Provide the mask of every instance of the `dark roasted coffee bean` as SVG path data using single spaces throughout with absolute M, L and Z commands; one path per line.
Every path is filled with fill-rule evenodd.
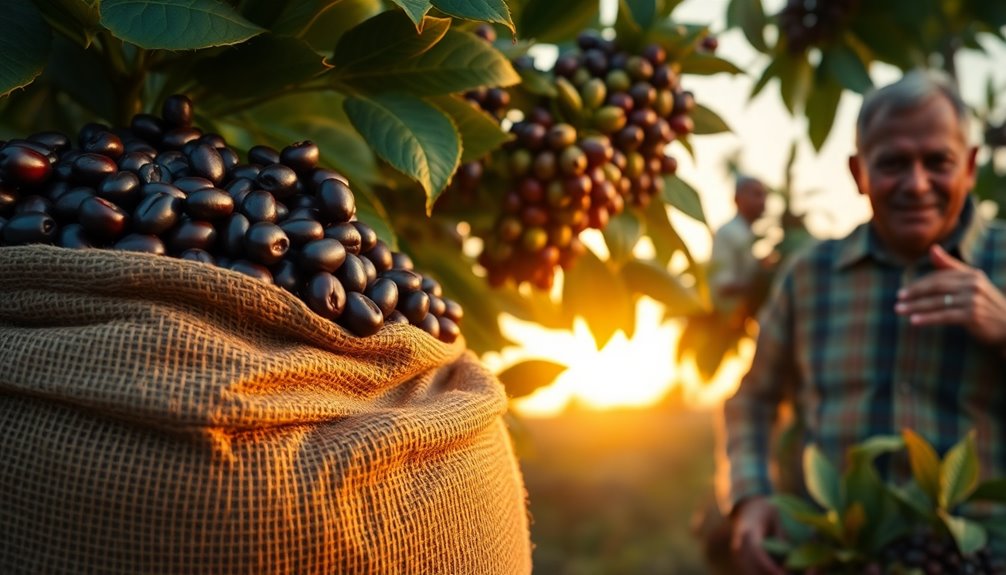
M 417 324 L 421 321 L 428 315 L 430 299 L 428 294 L 420 290 L 408 292 L 403 291 L 400 287 L 399 292 L 399 300 L 397 309 L 403 313 L 410 323 Z
M 228 147 L 218 148 L 226 174 L 230 174 L 233 168 L 240 163 L 238 154 L 232 149 Z
M 355 335 L 361 337 L 371 336 L 383 326 L 383 314 L 376 304 L 364 295 L 357 292 L 348 292 L 346 296 L 345 308 L 339 318 L 339 324 L 346 328 Z
M 123 139 L 125 154 L 136 153 L 147 155 L 152 158 L 156 156 L 157 150 L 152 146 L 143 140 L 133 137 Z M 119 162 L 123 161 L 120 157 Z
M 290 209 L 285 219 L 286 220 L 291 220 L 306 219 L 314 221 L 318 221 L 319 215 L 316 209 L 312 208 L 297 207 Z
M 305 194 L 298 194 L 286 199 L 286 203 L 291 209 L 304 208 L 309 208 L 316 209 L 317 204 L 313 196 Z
M 330 238 L 340 241 L 349 253 L 360 254 L 362 239 L 359 230 L 350 222 L 342 222 L 324 229 L 324 236 Z
M 165 123 L 171 126 L 178 127 L 184 127 L 191 126 L 193 119 L 193 103 L 186 95 L 176 94 L 166 98 L 162 106 L 161 114 Z
M 405 325 L 410 324 L 408 320 L 400 311 L 394 310 L 389 314 L 385 316 L 384 321 L 385 325 Z
M 280 161 L 280 156 L 279 152 L 270 146 L 262 145 L 255 145 L 250 148 L 248 154 L 248 159 L 250 163 L 256 164 L 263 166 L 279 163 Z
M 180 151 L 190 142 L 196 141 L 203 135 L 200 129 L 189 127 L 176 127 L 165 132 L 161 140 L 161 147 L 166 150 L 183 152 Z
M 254 180 L 246 178 L 238 178 L 232 180 L 226 185 L 225 189 L 234 199 L 236 206 L 240 204 L 248 194 L 255 189 L 255 184 Z
M 95 132 L 88 140 L 83 142 L 81 147 L 84 152 L 100 154 L 108 157 L 117 160 L 124 154 L 124 146 L 122 141 L 118 136 L 111 132 Z
M 108 132 L 112 129 L 107 125 L 95 122 L 88 122 L 78 132 L 78 144 L 82 147 L 84 143 L 93 137 L 97 133 L 104 132 Z
M 19 245 L 40 243 L 45 244 L 52 244 L 56 238 L 58 227 L 52 216 L 41 212 L 26 212 L 12 215 L 3 227 L 3 242 L 7 245 Z
M 238 164 L 232 168 L 229 175 L 231 179 L 246 178 L 254 181 L 261 169 L 261 166 L 257 164 Z
M 397 306 L 399 292 L 396 284 L 392 280 L 385 278 L 379 278 L 366 288 L 364 292 L 379 308 L 384 316 L 390 314 Z
M 350 253 L 346 253 L 344 263 L 333 273 L 342 283 L 347 292 L 363 292 L 367 286 L 366 268 L 359 257 Z
M 269 192 L 262 190 L 255 190 L 250 192 L 245 196 L 240 205 L 240 212 L 244 214 L 251 222 L 274 222 L 277 220 L 276 203 L 275 197 Z
M 392 280 L 397 286 L 402 294 L 422 289 L 421 288 L 422 282 L 422 277 L 414 271 L 403 269 L 390 269 L 379 273 L 380 277 Z
M 428 276 L 424 276 L 422 279 L 421 289 L 432 295 L 439 296 L 443 296 L 442 286 L 438 281 Z M 439 312 L 437 315 L 441 315 Z
M 439 339 L 440 335 L 440 324 L 438 318 L 432 314 L 427 313 L 426 315 L 417 322 L 409 321 L 432 336 Z
M 322 239 L 325 235 L 325 230 L 321 224 L 315 220 L 311 219 L 287 219 L 280 222 L 280 226 L 287 235 L 290 240 L 292 246 L 298 247 L 311 241 Z
M 163 136 L 164 130 L 164 122 L 157 116 L 150 114 L 141 113 L 133 116 L 130 123 L 130 130 L 137 136 L 150 143 L 158 144 Z
M 301 174 L 308 173 L 316 167 L 318 163 L 320 154 L 318 146 L 313 142 L 309 140 L 304 140 L 290 145 L 284 148 L 280 153 L 280 162 Z
M 36 195 L 31 195 L 20 198 L 14 208 L 13 213 L 38 212 L 53 215 L 54 204 L 48 199 L 42 196 Z
M 227 147 L 227 142 L 220 134 L 212 133 L 206 133 L 198 139 L 199 143 L 209 145 L 217 150 L 221 150 Z
M 346 260 L 346 250 L 338 240 L 326 238 L 309 242 L 302 247 L 298 260 L 300 265 L 306 273 L 313 273 L 319 271 L 334 273 Z
M 111 158 L 99 154 L 85 153 L 77 157 L 73 162 L 72 169 L 72 173 L 77 182 L 92 185 L 97 185 L 106 177 L 117 172 L 117 165 Z
M 138 174 L 141 167 L 152 162 L 154 156 L 139 152 L 128 152 L 119 159 L 118 164 L 120 171 L 129 171 Z
M 159 165 L 171 175 L 172 179 L 175 179 L 190 175 L 188 168 L 188 159 L 182 152 L 175 150 L 167 150 L 159 153 L 155 158 L 155 163 Z
M 168 235 L 168 246 L 172 253 L 180 253 L 189 249 L 201 249 L 213 253 L 213 247 L 216 241 L 217 233 L 213 225 L 208 222 L 200 220 L 189 220 L 180 222 Z
M 190 194 L 199 190 L 216 187 L 211 181 L 203 177 L 193 176 L 179 178 L 171 183 L 187 194 Z
M 378 241 L 378 236 L 371 226 L 359 221 L 352 221 L 351 224 L 356 228 L 359 233 L 361 238 L 360 251 L 362 253 L 368 252 L 376 246 Z
M 455 301 L 447 298 L 443 298 L 445 305 L 445 310 L 442 316 L 449 318 L 457 324 L 460 324 L 463 317 L 463 309 L 461 305 Z
M 116 242 L 112 247 L 113 249 L 129 251 L 149 253 L 159 255 L 165 255 L 166 251 L 163 243 L 160 238 L 154 235 L 142 234 L 128 234 Z
M 239 258 L 244 256 L 244 239 L 247 232 L 250 229 L 251 223 L 243 214 L 237 213 L 233 213 L 229 218 L 226 223 L 222 228 L 220 238 L 220 248 L 222 253 L 227 256 L 233 258 Z
M 90 237 L 111 241 L 121 237 L 125 234 L 130 222 L 129 214 L 118 206 L 101 197 L 93 196 L 82 201 L 79 207 L 78 220 Z
M 96 191 L 97 195 L 127 209 L 135 206 L 139 199 L 140 193 L 140 179 L 135 173 L 128 171 L 121 171 L 107 177 L 101 182 Z
M 196 219 L 215 220 L 228 217 L 233 213 L 235 205 L 234 199 L 225 191 L 215 188 L 205 188 L 188 194 L 185 203 L 185 212 Z
M 390 248 L 382 241 L 378 240 L 374 246 L 369 251 L 363 251 L 363 255 L 367 256 L 372 262 L 379 273 L 392 268 L 392 257 Z
M 258 222 L 252 224 L 245 235 L 244 241 L 245 245 L 245 253 L 249 259 L 268 266 L 279 262 L 289 249 L 290 245 L 289 239 L 280 227 L 270 222 Z
M 356 214 L 355 198 L 349 187 L 338 179 L 329 179 L 324 181 L 318 186 L 317 197 L 319 204 L 319 210 L 326 221 L 333 223 L 348 222 Z
M 284 204 L 280 202 L 276 202 L 276 221 L 282 221 L 288 219 L 289 213 L 289 208 Z
M 248 276 L 266 283 L 273 283 L 272 275 L 268 268 L 256 263 L 245 260 L 234 260 L 227 268 L 231 270 Z
M 430 313 L 435 315 L 439 317 L 445 313 L 446 309 L 446 305 L 444 301 L 441 297 L 434 295 L 427 291 L 430 296 Z
M 45 131 L 32 134 L 26 139 L 41 144 L 58 153 L 70 149 L 71 142 L 68 136 L 58 131 Z
M 179 254 L 179 258 L 184 260 L 195 261 L 215 265 L 217 262 L 213 255 L 204 250 L 193 248 L 195 249 L 189 249 L 184 251 Z
M 447 317 L 438 317 L 437 319 L 439 326 L 439 339 L 447 343 L 454 343 L 461 334 L 460 329 L 456 323 Z
M 367 284 L 369 285 L 376 281 L 378 276 L 377 270 L 372 261 L 368 258 L 366 256 L 360 255 L 360 259 L 364 265 L 367 279 Z
M 218 150 L 214 147 L 205 143 L 198 143 L 188 155 L 190 170 L 192 174 L 198 176 L 208 179 L 215 185 L 221 184 L 226 173 L 223 159 Z
M 415 266 L 413 261 L 410 256 L 402 252 L 392 252 L 392 268 L 408 270 L 413 270 Z
M 159 192 L 145 196 L 133 213 L 133 229 L 140 233 L 161 234 L 168 230 L 178 222 L 178 218 L 181 214 L 182 200 L 171 194 Z
M 277 285 L 296 295 L 300 293 L 303 281 L 297 265 L 293 260 L 287 259 L 283 259 L 273 268 L 273 282 Z
M 9 183 L 32 186 L 41 184 L 48 180 L 52 174 L 53 169 L 47 156 L 39 152 L 26 147 L 13 145 L 0 149 L 0 179 Z
M 69 190 L 58 198 L 53 207 L 53 214 L 58 221 L 66 223 L 77 220 L 80 206 L 83 201 L 95 195 L 94 189 L 87 187 L 74 187 Z
M 322 182 L 328 179 L 336 179 L 348 186 L 349 184 L 348 179 L 338 172 L 329 169 L 321 168 L 317 168 L 310 173 L 310 189 L 316 193 L 318 188 Z
M 137 175 L 139 176 L 141 183 L 170 183 L 172 179 L 170 171 L 155 162 L 151 162 L 143 165 L 137 170 Z
M 265 165 L 258 174 L 256 181 L 260 188 L 269 192 L 278 198 L 285 198 L 296 192 L 297 176 L 293 169 L 280 163 Z
M 80 249 L 93 247 L 93 243 L 86 233 L 81 225 L 77 223 L 72 223 L 61 227 L 57 235 L 56 244 L 66 248 Z
M 345 308 L 347 296 L 343 286 L 335 276 L 326 272 L 318 272 L 311 277 L 306 286 L 303 299 L 310 309 L 325 319 L 335 320 L 340 316 Z
M 161 182 L 150 182 L 141 186 L 140 192 L 140 196 L 144 197 L 155 194 L 166 194 L 179 199 L 183 200 L 186 198 L 186 194 L 181 190 L 172 184 Z

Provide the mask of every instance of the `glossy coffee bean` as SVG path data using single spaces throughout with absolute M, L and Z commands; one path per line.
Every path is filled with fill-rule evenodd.
M 216 188 L 205 188 L 189 194 L 185 200 L 185 212 L 196 219 L 216 220 L 228 217 L 234 212 L 235 205 L 234 200 L 227 192 Z
M 280 202 L 276 202 L 276 221 L 282 221 L 288 218 L 289 214 L 289 208 L 284 204 Z
M 159 255 L 165 255 L 166 251 L 163 243 L 160 238 L 154 235 L 144 234 L 128 234 L 117 241 L 112 247 L 113 249 L 147 253 Z
M 41 144 L 58 153 L 69 149 L 71 145 L 71 140 L 67 135 L 57 131 L 42 131 L 30 135 L 27 140 Z
M 347 252 L 358 255 L 361 249 L 362 239 L 358 229 L 350 222 L 345 222 L 332 225 L 324 229 L 324 236 L 330 238 L 338 240 L 345 247 Z
M 422 277 L 414 271 L 403 269 L 389 269 L 379 273 L 380 277 L 392 280 L 397 286 L 400 293 L 413 292 L 421 289 L 422 283 Z
M 118 168 L 114 160 L 104 155 L 89 153 L 85 153 L 76 157 L 72 165 L 72 174 L 76 182 L 91 185 L 98 185 L 104 178 L 117 172 Z
M 390 248 L 382 241 L 378 240 L 371 250 L 363 251 L 363 255 L 369 258 L 379 273 L 383 272 L 392 268 L 392 256 Z
M 118 136 L 111 132 L 95 132 L 87 141 L 83 142 L 81 148 L 84 152 L 100 154 L 108 157 L 114 160 L 118 160 L 124 153 L 124 146 L 122 141 Z
M 311 241 L 321 239 L 325 237 L 325 230 L 320 222 L 312 219 L 286 219 L 281 222 L 280 226 L 287 235 L 290 240 L 292 246 L 297 247 L 301 246 Z
M 255 164 L 238 164 L 232 168 L 229 175 L 231 179 L 247 178 L 253 181 L 256 179 L 258 174 L 261 170 L 261 165 Z
M 455 324 L 460 324 L 463 317 L 463 307 L 457 302 L 447 298 L 443 298 L 445 306 L 445 310 L 442 316 L 451 319 Z
M 396 308 L 399 294 L 397 285 L 392 280 L 385 278 L 379 278 L 369 285 L 364 292 L 379 308 L 384 316 L 388 315 Z
M 400 252 L 392 252 L 392 268 L 408 270 L 413 270 L 415 266 L 411 257 L 404 253 Z
M 348 222 L 356 214 L 355 198 L 349 187 L 341 181 L 336 179 L 329 179 L 324 181 L 318 186 L 317 195 L 319 202 L 318 208 L 323 218 L 332 223 Z
M 81 249 L 93 247 L 93 242 L 79 223 L 71 223 L 60 228 L 57 235 L 56 244 L 61 247 L 76 249 Z
M 296 295 L 299 295 L 303 282 L 302 276 L 295 261 L 288 259 L 282 259 L 272 270 L 274 283 L 278 286 Z
M 237 258 L 244 257 L 244 239 L 252 223 L 243 214 L 237 213 L 233 213 L 228 219 L 222 229 L 220 236 L 220 249 L 222 254 L 232 258 Z
M 224 189 L 235 199 L 235 206 L 239 205 L 250 192 L 257 188 L 254 180 L 246 178 L 238 178 L 230 180 L 226 185 Z
M 55 202 L 64 194 L 74 187 L 69 182 L 63 181 L 51 181 L 45 186 L 44 193 L 45 195 L 50 201 Z M 1 182 L 0 185 L 0 192 L 3 192 L 4 186 Z M 0 213 L 4 210 L 0 205 Z
M 165 129 L 164 123 L 162 119 L 154 115 L 142 113 L 133 116 L 130 123 L 130 130 L 137 136 L 150 143 L 158 144 L 163 136 Z
M 346 296 L 345 308 L 339 318 L 339 324 L 346 328 L 355 335 L 361 337 L 371 336 L 383 326 L 383 315 L 377 305 L 363 294 L 356 292 L 348 292 Z
M 52 149 L 41 143 L 32 141 L 27 139 L 16 138 L 7 141 L 5 144 L 0 144 L 0 149 L 9 149 L 15 147 L 20 147 L 29 149 L 38 153 L 45 157 L 47 161 L 51 164 L 55 163 L 59 159 Z
M 18 197 L 13 188 L 0 183 L 0 215 L 8 215 L 12 213 L 18 201 Z
M 7 146 L 0 150 L 0 179 L 9 183 L 32 186 L 39 185 L 48 180 L 52 173 L 53 169 L 46 155 L 26 147 L 18 146 Z
M 285 165 L 278 163 L 263 166 L 259 172 L 256 179 L 258 186 L 262 189 L 271 193 L 276 197 L 281 199 L 288 197 L 296 192 L 297 182 L 297 176 L 293 169 Z
M 198 139 L 199 144 L 206 144 L 218 150 L 221 150 L 227 147 L 227 142 L 220 134 L 212 133 L 206 133 Z
M 440 324 L 438 318 L 432 314 L 428 313 L 417 322 L 409 321 L 435 338 L 440 338 Z
M 190 142 L 198 140 L 202 135 L 201 130 L 190 127 L 176 127 L 165 132 L 161 140 L 161 145 L 164 149 L 176 151 L 180 151 Z
M 142 184 L 153 183 L 170 183 L 172 180 L 169 170 L 152 161 L 143 165 L 137 170 L 137 174 Z
M 434 296 L 442 296 L 443 292 L 441 284 L 433 278 L 425 275 L 422 279 L 421 289 Z M 441 315 L 439 312 L 437 315 Z
M 353 254 L 346 253 L 344 263 L 333 273 L 342 283 L 347 292 L 363 292 L 367 286 L 366 268 L 359 257 Z
M 162 106 L 161 114 L 166 124 L 173 126 L 191 126 L 193 119 L 193 102 L 186 96 L 177 94 L 167 97 Z
M 310 189 L 316 193 L 322 182 L 329 179 L 335 179 L 340 181 L 347 186 L 349 185 L 348 179 L 338 172 L 328 169 L 322 168 L 318 168 L 310 172 L 310 179 L 309 181 Z
M 349 223 L 356 228 L 361 237 L 360 248 L 361 253 L 366 253 L 373 249 L 377 244 L 379 240 L 377 235 L 373 228 L 363 222 L 357 221 L 353 221 Z
M 417 324 L 421 321 L 428 315 L 430 299 L 428 294 L 422 291 L 403 292 L 400 288 L 399 300 L 397 309 L 403 313 L 410 323 Z
M 99 185 L 96 190 L 96 195 L 123 207 L 130 208 L 136 205 L 139 200 L 140 192 L 140 179 L 135 173 L 128 171 L 120 171 L 105 178 Z
M 452 343 L 460 337 L 461 333 L 459 326 L 452 320 L 442 316 L 437 318 L 439 326 L 439 339 L 447 343 Z
M 129 214 L 117 205 L 103 198 L 95 196 L 88 198 L 81 202 L 78 213 L 79 222 L 85 229 L 89 236 L 105 240 L 111 241 L 121 237 L 125 234 L 130 222 Z
M 273 283 L 272 275 L 268 268 L 259 264 L 245 260 L 238 259 L 230 263 L 227 269 L 240 273 L 269 284 Z
M 228 147 L 218 148 L 225 170 L 225 174 L 230 174 L 232 169 L 240 162 L 238 154 L 232 149 Z
M 49 245 L 55 241 L 58 227 L 52 216 L 41 212 L 25 212 L 10 216 L 3 228 L 3 243 L 7 245 L 19 245 L 40 243 Z
M 376 281 L 378 277 L 377 269 L 376 268 L 370 259 L 365 256 L 360 255 L 360 259 L 364 265 L 367 279 L 367 284 L 369 285 Z
M 445 313 L 446 309 L 446 305 L 444 301 L 441 297 L 431 294 L 427 291 L 428 295 L 430 295 L 430 313 L 437 316 L 441 316 Z
M 214 147 L 205 143 L 199 143 L 188 155 L 190 170 L 192 174 L 210 180 L 214 186 L 219 185 L 223 182 L 226 172 L 226 170 L 223 159 L 219 151 Z
M 347 295 L 342 285 L 336 277 L 326 272 L 320 272 L 311 276 L 305 289 L 304 300 L 310 309 L 322 317 L 331 320 L 337 319 L 342 313 L 346 304 Z
M 327 238 L 309 242 L 302 247 L 298 261 L 303 270 L 308 273 L 322 271 L 330 274 L 335 272 L 344 263 L 347 254 L 344 247 L 336 240 Z
M 103 132 L 110 132 L 111 128 L 107 125 L 95 122 L 88 122 L 78 131 L 78 142 L 83 148 L 83 144 L 95 136 L 95 134 Z
M 54 206 L 50 200 L 42 196 L 36 195 L 29 195 L 19 199 L 13 211 L 14 214 L 26 212 L 38 212 L 52 215 Z
M 195 261 L 215 265 L 217 262 L 215 257 L 207 251 L 193 248 L 184 251 L 179 254 L 179 258 L 184 260 Z
M 320 157 L 320 152 L 318 146 L 313 142 L 309 140 L 306 140 L 294 143 L 282 149 L 280 153 L 280 162 L 300 174 L 310 173 L 318 164 Z
M 141 197 L 144 197 L 155 194 L 166 194 L 179 199 L 182 200 L 186 199 L 186 194 L 181 190 L 172 184 L 163 182 L 150 182 L 141 186 L 140 193 Z
M 278 163 L 280 162 L 280 156 L 279 152 L 270 146 L 262 145 L 255 145 L 250 148 L 248 154 L 248 159 L 250 163 L 257 164 L 261 166 L 265 166 Z
M 187 176 L 173 180 L 172 184 L 186 194 L 190 194 L 199 190 L 215 187 L 214 183 L 204 177 L 194 176 Z
M 389 314 L 385 316 L 384 321 L 385 325 L 408 325 L 409 323 L 408 319 L 400 312 L 395 310 Z
M 183 203 L 181 199 L 169 193 L 158 192 L 144 196 L 133 213 L 132 229 L 138 233 L 158 235 L 163 233 L 172 228 L 179 220 Z
M 189 249 L 201 249 L 213 253 L 213 249 L 217 235 L 215 228 L 208 222 L 200 220 L 188 220 L 182 222 L 169 232 L 167 238 L 168 246 L 172 253 L 180 253 Z
M 239 211 L 247 217 L 252 222 L 273 222 L 277 221 L 276 202 L 275 197 L 269 192 L 262 190 L 255 190 L 248 193 L 241 202 Z
M 58 198 L 53 207 L 53 215 L 61 222 L 69 222 L 76 221 L 80 206 L 83 201 L 95 195 L 95 190 L 89 187 L 84 186 L 72 188 Z
M 275 224 L 267 222 L 256 222 L 251 225 L 245 235 L 244 242 L 246 256 L 253 261 L 266 265 L 272 265 L 280 261 L 289 249 L 290 245 L 289 239 L 283 230 Z

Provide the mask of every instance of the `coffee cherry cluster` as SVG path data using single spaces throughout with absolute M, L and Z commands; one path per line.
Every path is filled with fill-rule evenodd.
M 819 46 L 833 40 L 854 16 L 858 8 L 859 0 L 789 0 L 778 16 L 779 28 L 786 39 L 788 52 L 798 54 L 813 46 Z
M 1006 574 L 1006 561 L 1001 557 L 993 557 L 985 547 L 969 557 L 960 553 L 953 542 L 947 536 L 935 533 L 929 529 L 920 529 L 890 544 L 882 553 L 882 559 L 887 571 L 876 569 L 876 573 L 891 572 L 911 572 L 917 570 L 928 575 L 953 574 Z
M 279 150 L 263 145 L 252 146 L 244 163 L 222 137 L 192 126 L 193 102 L 178 94 L 165 100 L 161 115 L 135 114 L 128 128 L 115 129 L 91 122 L 79 131 L 76 149 L 68 135 L 47 131 L 0 144 L 0 245 L 49 244 L 70 248 L 99 248 L 143 252 L 203 262 L 226 268 L 278 286 L 296 295 L 316 313 L 361 337 L 375 334 L 384 324 L 409 323 L 446 342 L 456 341 L 463 312 L 459 304 L 443 297 L 441 285 L 415 271 L 408 255 L 392 251 L 368 225 L 356 219 L 356 201 L 345 177 L 319 166 L 319 148 L 311 141 L 300 141 Z

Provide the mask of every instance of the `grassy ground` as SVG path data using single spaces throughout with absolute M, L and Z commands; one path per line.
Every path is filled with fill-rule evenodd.
M 515 437 L 530 499 L 535 573 L 549 575 L 668 574 L 683 575 L 708 573 L 698 539 L 692 535 L 690 525 L 696 512 L 711 502 L 712 495 L 714 438 L 711 414 L 664 407 L 641 411 L 595 412 L 576 412 L 549 419 L 517 419 Z

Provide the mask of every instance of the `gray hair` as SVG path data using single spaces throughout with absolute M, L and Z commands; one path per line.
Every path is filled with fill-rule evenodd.
M 967 122 L 969 118 L 968 109 L 952 79 L 944 73 L 934 70 L 916 69 L 909 72 L 896 82 L 870 92 L 865 95 L 857 120 L 856 143 L 861 146 L 861 139 L 867 128 L 876 117 L 899 112 L 920 105 L 935 96 L 943 96 L 952 106 L 966 142 L 968 138 Z

